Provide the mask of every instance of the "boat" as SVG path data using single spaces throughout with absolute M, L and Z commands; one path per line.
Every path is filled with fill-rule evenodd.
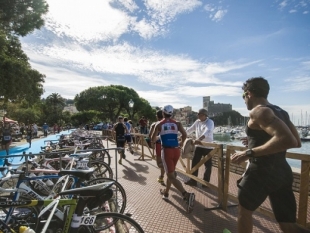
M 299 138 L 302 140 L 300 141 L 306 142 L 304 141 L 309 141 L 310 143 L 310 136 L 305 136 L 307 137 L 303 137 Z

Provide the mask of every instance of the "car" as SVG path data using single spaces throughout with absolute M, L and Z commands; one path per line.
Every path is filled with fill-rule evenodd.
M 93 130 L 102 130 L 104 124 L 102 123 L 100 123 L 96 125 L 93 127 Z

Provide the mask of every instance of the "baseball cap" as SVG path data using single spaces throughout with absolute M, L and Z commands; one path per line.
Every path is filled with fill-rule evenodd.
M 123 116 L 119 116 L 118 119 L 123 119 Z
M 171 105 L 167 105 L 163 107 L 163 112 L 169 115 L 172 115 L 173 113 L 173 107 Z

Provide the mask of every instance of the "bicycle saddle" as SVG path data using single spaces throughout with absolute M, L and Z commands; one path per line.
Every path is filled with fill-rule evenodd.
M 113 180 L 112 182 L 107 182 L 89 186 L 85 187 L 72 189 L 63 191 L 57 194 L 60 195 L 77 195 L 87 197 L 95 197 L 103 195 L 106 192 L 110 192 L 107 190 L 111 190 L 109 188 L 114 184 Z

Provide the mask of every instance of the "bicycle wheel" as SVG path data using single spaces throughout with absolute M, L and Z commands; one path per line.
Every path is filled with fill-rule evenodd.
M 107 212 L 107 213 L 98 214 L 94 223 L 92 227 L 93 233 L 103 233 L 107 232 L 124 233 L 144 233 L 144 231 L 140 225 L 133 219 L 125 215 L 118 213 Z
M 111 164 L 111 157 L 107 150 L 102 149 L 104 150 L 100 151 L 94 151 L 89 157 L 90 160 L 101 160 L 106 163 L 110 166 Z M 95 147 L 96 148 L 92 148 L 88 147 L 91 149 L 98 149 Z
M 115 183 L 109 188 L 113 190 L 113 195 L 111 199 L 109 200 L 108 201 L 108 206 L 102 206 L 105 208 L 100 208 L 100 211 L 104 210 L 107 211 L 111 212 L 124 213 L 126 206 L 127 202 L 127 198 L 126 193 L 124 189 L 120 183 L 110 178 L 96 178 L 98 179 L 94 179 L 88 182 L 87 185 L 93 185 L 102 183 L 109 182 L 113 181 Z
M 8 226 L 17 232 L 19 232 L 19 227 L 22 226 L 26 226 L 36 231 L 38 227 L 39 223 L 39 217 L 38 219 L 39 211 L 38 207 L 32 206 L 27 206 L 25 207 L 15 207 L 12 209 L 12 213 L 10 219 L 8 223 Z M 10 208 L 1 208 L 0 206 L 0 218 L 4 221 L 8 213 Z M 25 197 L 21 197 L 20 196 L 19 201 L 29 201 L 30 199 Z
M 88 167 L 94 170 L 94 175 L 93 173 L 94 178 L 113 178 L 113 172 L 110 166 L 106 163 L 100 160 L 90 160 L 88 164 Z

